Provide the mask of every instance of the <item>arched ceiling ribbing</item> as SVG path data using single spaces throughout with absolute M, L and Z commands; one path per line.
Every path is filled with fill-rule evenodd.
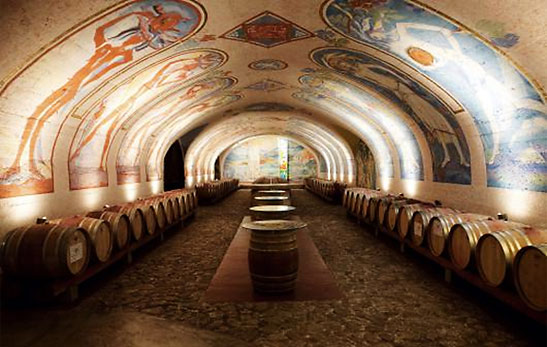
M 170 143 L 186 132 L 253 105 L 266 114 L 280 107 L 294 113 L 304 110 L 317 126 L 335 126 L 348 130 L 367 143 L 375 157 L 380 177 L 468 185 L 473 184 L 474 177 L 484 176 L 486 186 L 546 192 L 547 110 L 545 103 L 546 55 L 534 55 L 529 62 L 522 57 L 545 44 L 545 34 L 534 26 L 532 31 L 521 21 L 501 22 L 471 1 L 450 5 L 435 0 L 427 5 L 417 1 L 389 0 L 336 0 L 284 3 L 231 1 L 229 7 L 215 1 L 167 0 L 121 1 L 112 6 L 98 1 L 74 15 L 76 21 L 55 19 L 53 27 L 36 41 L 44 46 L 40 51 L 19 28 L 5 28 L 9 38 L 6 45 L 28 60 L 1 66 L 0 111 L 2 143 L 0 161 L 0 197 L 55 192 L 54 177 L 68 177 L 71 190 L 76 190 L 161 179 L 161 161 Z M 210 171 L 211 163 L 230 144 L 218 140 L 198 165 Z M 526 0 L 517 6 L 529 5 L 531 17 L 546 9 Z M 282 132 L 276 124 L 265 122 L 257 132 Z M 108 171 L 116 172 L 117 181 L 108 181 Z M 249 136 L 242 122 L 238 136 Z M 472 4 L 473 12 L 466 14 L 464 4 Z M 305 128 L 290 133 L 304 137 Z M 484 8 L 490 10 L 495 2 L 485 1 Z M 14 13 L 20 13 L 18 5 L 10 3 Z M 450 18 L 452 8 L 457 18 Z
M 214 174 L 214 164 L 218 156 L 228 148 L 241 141 L 255 136 L 274 133 L 281 134 L 300 139 L 313 150 L 320 153 L 327 166 L 327 176 L 351 182 L 354 176 L 353 157 L 351 150 L 345 140 L 333 129 L 323 126 L 319 126 L 307 117 L 281 112 L 275 112 L 259 113 L 247 112 L 211 125 L 202 131 L 190 147 L 186 155 L 186 177 L 190 182 L 203 180 L 203 176 L 209 177 Z

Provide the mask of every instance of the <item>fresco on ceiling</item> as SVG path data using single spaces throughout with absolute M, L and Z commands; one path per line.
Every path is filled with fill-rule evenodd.
M 127 79 L 125 83 L 119 85 L 108 95 L 91 107 L 83 119 L 71 145 L 69 164 L 69 171 L 70 189 L 79 189 L 108 186 L 108 178 L 106 170 L 107 153 L 115 132 L 125 120 L 152 103 L 157 103 L 167 92 L 170 96 L 176 93 L 180 93 L 172 107 L 180 103 L 186 102 L 196 96 L 200 89 L 206 90 L 215 86 L 211 83 L 197 83 L 188 88 L 187 81 L 221 65 L 226 60 L 226 56 L 220 52 L 209 50 L 199 50 L 178 55 L 156 66 L 150 66 Z
M 300 180 L 306 177 L 312 177 L 316 176 L 317 168 L 316 160 L 312 152 L 306 147 L 292 140 L 277 136 L 270 135 L 253 138 L 234 147 L 229 151 L 224 160 L 223 169 L 223 174 L 225 178 L 237 178 L 241 181 L 252 182 L 258 177 L 269 176 L 281 177 L 284 168 L 279 154 L 284 151 L 280 147 L 280 140 L 287 140 L 287 147 L 286 152 L 288 161 L 284 161 L 285 165 L 288 166 L 286 173 L 290 180 Z
M 291 106 L 286 104 L 270 102 L 264 102 L 260 103 L 257 103 L 249 105 L 244 108 L 245 111 L 250 112 L 268 112 L 266 111 L 274 112 L 293 111 L 294 107 Z
M 145 144 L 156 130 L 163 125 L 170 122 L 170 120 L 179 116 L 181 112 L 186 113 L 198 112 L 211 106 L 207 103 L 207 99 L 215 96 L 234 85 L 237 81 L 234 77 L 224 76 L 224 72 L 216 71 L 212 75 L 186 85 L 186 89 L 179 90 L 165 98 L 160 98 L 148 107 L 139 110 L 139 114 L 127 119 L 121 124 L 120 129 L 128 129 L 123 137 L 117 159 L 118 184 L 122 184 L 140 182 L 139 167 L 142 153 Z
M 323 5 L 323 16 L 328 25 L 340 33 L 356 41 L 388 52 L 432 79 L 457 99 L 467 110 L 473 119 L 483 144 L 487 174 L 487 186 L 547 192 L 547 108 L 541 91 L 502 55 L 469 32 L 437 14 L 402 0 L 364 0 L 360 1 L 330 0 Z M 508 37 L 509 42 L 516 39 Z
M 203 10 L 193 2 L 180 0 L 167 0 L 160 3 L 156 1 L 135 1 L 101 16 L 72 35 L 64 38 L 39 59 L 19 73 L 16 80 L 7 83 L 0 99 L 0 115 L 7 120 L 0 135 L 3 139 L 0 161 L 0 198 L 20 195 L 53 192 L 53 176 L 51 158 L 58 129 L 62 126 L 70 109 L 106 80 L 131 64 L 161 51 L 187 38 L 201 28 L 205 18 Z
M 265 48 L 269 48 L 298 40 L 309 38 L 313 36 L 309 31 L 288 20 L 269 11 L 265 11 L 230 30 L 221 36 L 222 38 L 245 42 L 257 45 Z
M 514 46 L 518 43 L 520 38 L 518 34 L 507 32 L 505 29 L 505 23 L 497 21 L 483 19 L 476 23 L 475 27 L 480 33 L 488 38 L 491 44 L 501 47 L 506 48 L 510 48 Z
M 393 112 L 404 112 L 416 123 L 424 135 L 432 154 L 433 172 L 433 180 L 437 182 L 465 184 L 471 184 L 470 154 L 467 142 L 462 130 L 452 111 L 433 93 L 394 67 L 362 52 L 343 48 L 321 48 L 311 52 L 311 59 L 321 66 L 345 75 L 358 82 L 365 87 L 380 94 L 392 103 L 394 107 Z
M 336 109 L 338 105 L 344 105 L 344 108 L 355 114 L 364 121 L 372 123 L 379 128 L 380 136 L 387 136 L 397 151 L 401 170 L 401 178 L 417 180 L 423 180 L 423 165 L 418 143 L 410 128 L 400 118 L 401 112 L 393 108 L 391 103 L 373 93 L 364 90 L 328 74 L 316 73 L 301 76 L 299 80 L 303 86 L 320 95 L 328 102 L 333 104 L 332 108 Z
M 338 47 L 344 46 L 348 45 L 350 41 L 347 38 L 343 37 L 338 37 L 338 35 L 334 32 L 328 28 L 323 28 L 325 29 L 316 30 L 314 33 L 317 37 L 329 43 L 330 45 Z
M 288 167 L 289 171 L 289 178 L 292 180 L 301 180 L 307 177 L 317 177 L 317 163 L 315 158 L 312 152 L 307 148 L 301 145 L 294 141 L 289 140 L 289 146 L 288 150 L 289 158 L 288 157 L 289 163 Z
M 249 64 L 248 67 L 254 70 L 267 71 L 276 71 L 286 69 L 289 65 L 285 62 L 280 60 L 274 59 L 263 59 L 261 60 L 255 61 Z
M 333 114 L 337 114 L 344 118 L 346 125 L 355 129 L 356 133 L 369 144 L 374 144 L 373 148 L 375 152 L 375 157 L 379 158 L 378 165 L 380 176 L 390 178 L 394 177 L 393 159 L 386 139 L 382 134 L 379 128 L 369 122 L 355 109 L 350 107 L 346 104 L 320 93 L 314 91 L 313 88 L 304 88 L 292 94 L 292 97 L 311 106 Z
M 284 89 L 288 88 L 287 87 L 283 82 L 279 82 L 279 81 L 268 79 L 264 79 L 264 80 L 254 83 L 244 88 L 247 89 L 256 91 L 271 92 L 278 91 Z
M 371 151 L 368 147 L 364 142 L 360 140 L 357 145 L 357 149 L 355 157 L 356 172 L 357 176 L 356 183 L 358 187 L 363 187 L 371 189 L 376 189 L 376 170 L 374 157 Z

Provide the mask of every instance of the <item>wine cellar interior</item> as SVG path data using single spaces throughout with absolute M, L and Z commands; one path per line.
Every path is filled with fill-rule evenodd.
M 538 0 L 305 0 L 301 1 L 183 0 L 0 0 L 0 30 L 5 34 L 0 53 L 0 346 L 547 346 L 547 5 Z

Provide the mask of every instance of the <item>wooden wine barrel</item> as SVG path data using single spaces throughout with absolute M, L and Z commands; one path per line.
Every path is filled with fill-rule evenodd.
M 144 214 L 141 208 L 133 206 L 118 205 L 114 206 L 105 206 L 104 210 L 107 211 L 122 213 L 127 215 L 129 219 L 131 228 L 131 234 L 136 241 L 140 240 L 146 231 L 145 219 Z
M 0 262 L 3 272 L 19 277 L 38 278 L 54 278 L 78 275 L 86 270 L 90 256 L 90 241 L 87 233 L 84 229 L 54 224 L 38 224 L 17 228 L 7 233 L 0 244 Z
M 127 215 L 122 213 L 106 211 L 97 211 L 93 212 L 89 212 L 86 217 L 90 217 L 104 220 L 109 222 L 112 234 L 113 234 L 114 245 L 119 249 L 123 249 L 129 244 L 130 236 L 130 221 Z
M 360 213 L 364 196 L 364 193 L 362 192 L 357 192 L 354 201 L 352 208 L 352 214 L 356 216 Z
M 251 220 L 268 220 L 291 219 L 295 210 L 295 206 L 283 205 L 262 205 L 260 206 L 254 206 L 249 208 L 251 212 Z
M 83 229 L 88 233 L 92 246 L 92 254 L 94 259 L 100 262 L 106 262 L 110 257 L 113 247 L 113 238 L 109 222 L 99 219 L 89 217 L 77 216 L 66 218 L 51 220 L 50 223 L 64 226 L 79 227 Z
M 476 255 L 477 267 L 480 275 L 487 284 L 495 287 L 501 285 L 512 271 L 514 258 L 518 251 L 524 247 L 535 244 L 539 244 L 547 242 L 547 231 L 537 229 L 530 227 L 522 227 L 524 228 L 506 230 L 495 232 L 488 234 L 482 235 L 477 243 L 476 250 Z
M 289 198 L 284 196 L 256 196 L 258 197 L 254 197 L 255 204 L 260 205 L 285 205 L 289 204 Z
M 279 294 L 289 292 L 294 289 L 298 271 L 298 251 L 296 237 L 296 231 L 306 226 L 304 222 L 284 220 L 266 220 L 243 223 L 242 227 L 251 230 L 251 236 L 248 257 L 249 269 L 254 290 L 257 292 L 267 294 Z
M 395 200 L 388 203 L 387 206 L 386 219 L 385 224 L 389 231 L 398 232 L 398 221 L 399 211 L 406 206 L 410 206 L 418 204 L 426 205 L 413 199 L 401 199 L 399 200 Z M 403 237 L 407 235 L 406 234 L 401 236 Z
M 174 223 L 178 222 L 181 218 L 181 210 L 180 197 L 174 194 L 167 195 L 171 201 L 173 210 L 172 211 L 173 217 L 173 221 Z
M 415 204 L 410 204 L 399 207 L 399 211 L 397 217 L 397 227 L 396 225 L 397 232 L 401 238 L 405 238 L 407 235 L 412 234 L 413 224 L 413 218 L 416 212 L 421 211 L 425 211 L 435 209 L 434 205 L 427 203 L 419 203 Z
M 157 224 L 156 215 L 154 208 L 150 203 L 145 202 L 142 200 L 138 200 L 132 203 L 128 203 L 123 206 L 128 207 L 135 207 L 139 208 L 143 212 L 145 229 L 147 234 L 151 235 L 155 233 L 158 228 Z
M 188 195 L 187 194 L 183 194 L 181 197 L 181 209 L 182 217 L 186 217 L 186 216 L 190 211 Z
M 448 236 L 448 249 L 451 260 L 454 266 L 458 269 L 463 270 L 474 260 L 476 245 L 479 239 L 482 235 L 498 231 L 513 229 L 523 226 L 522 224 L 500 220 L 477 220 L 469 222 L 455 224 L 451 229 Z
M 457 224 L 479 220 L 484 220 L 493 219 L 492 217 L 478 214 L 460 213 L 444 214 L 444 212 L 449 212 L 451 210 L 438 209 L 437 210 L 423 211 L 416 213 L 413 223 L 414 230 L 411 237 L 414 243 L 419 245 L 425 236 L 428 240 L 429 248 L 434 255 L 438 256 L 442 254 L 447 247 L 449 234 L 452 227 Z M 420 229 L 423 232 L 425 228 L 425 232 L 420 233 Z
M 345 208 L 347 208 L 347 202 L 349 197 L 350 191 L 349 189 L 345 189 L 343 194 L 342 201 L 342 206 Z
M 385 224 L 385 222 L 387 215 L 388 208 L 391 203 L 396 201 L 398 202 L 405 201 L 407 200 L 403 197 L 397 196 L 388 196 L 380 199 L 378 203 L 377 210 L 377 215 L 376 219 L 377 225 L 381 226 Z
M 142 201 L 151 207 L 155 214 L 156 224 L 158 229 L 164 229 L 167 225 L 167 218 L 165 208 L 163 202 L 157 199 L 146 199 Z
M 524 302 L 531 308 L 538 311 L 547 311 L 547 243 L 527 246 L 519 250 L 515 257 L 513 265 L 513 277 L 516 289 Z

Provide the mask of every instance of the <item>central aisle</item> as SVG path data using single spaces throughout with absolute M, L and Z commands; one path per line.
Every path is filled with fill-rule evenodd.
M 77 344 L 81 346 L 103 345 L 110 346 L 151 344 L 177 346 L 191 346 L 188 341 L 193 339 L 196 346 L 236 346 L 249 344 L 255 346 L 289 346 L 436 345 L 476 345 L 525 346 L 539 338 L 536 330 L 527 332 L 525 328 L 526 322 L 516 325 L 517 317 L 510 321 L 501 321 L 501 313 L 517 314 L 511 311 L 495 310 L 496 301 L 460 285 L 461 290 L 443 283 L 441 270 L 414 255 L 401 254 L 396 245 L 388 240 L 374 238 L 372 234 L 346 218 L 345 212 L 341 206 L 328 204 L 306 191 L 294 191 L 293 196 L 298 215 L 309 225 L 310 235 L 344 296 L 343 300 L 329 301 L 235 303 L 206 303 L 201 300 L 243 217 L 248 214 L 250 191 L 241 189 L 216 205 L 200 207 L 194 221 L 181 230 L 170 232 L 165 241 L 138 255 L 134 264 L 99 281 L 78 306 L 67 310 L 34 310 L 4 314 L 2 342 L 25 335 L 23 330 L 35 332 L 35 337 L 17 345 L 48 346 Z M 135 332 L 155 339 L 145 341 L 129 336 Z M 113 317 L 120 317 L 113 329 L 108 323 L 113 321 Z

